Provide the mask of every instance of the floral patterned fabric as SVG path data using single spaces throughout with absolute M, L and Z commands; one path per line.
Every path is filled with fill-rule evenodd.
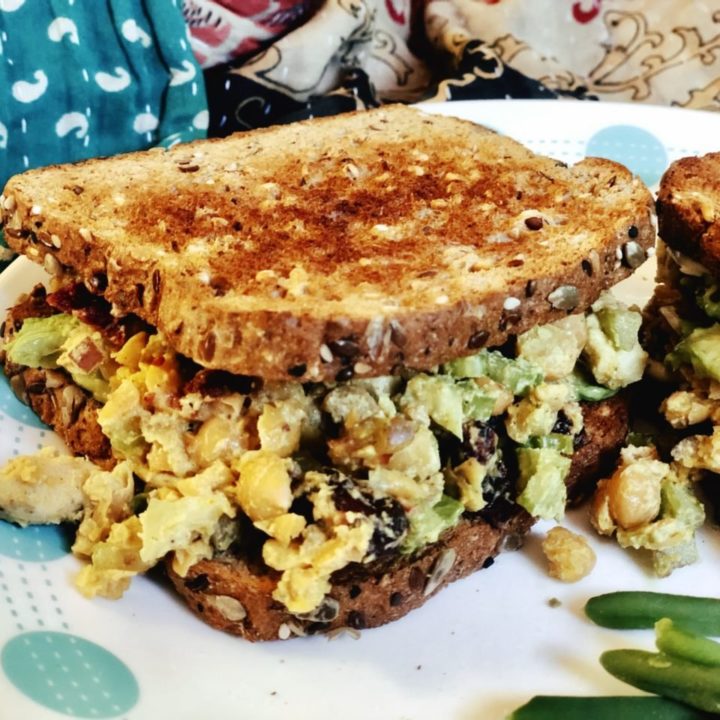
M 210 117 L 209 135 L 223 135 L 233 131 L 316 115 L 330 114 L 390 101 L 410 102 L 422 99 L 431 81 L 431 74 L 426 63 L 409 48 L 414 21 L 419 18 L 409 0 L 324 0 L 314 13 L 298 28 L 271 43 L 266 43 L 264 49 L 250 58 L 217 66 L 206 71 Z M 185 8 L 198 0 L 186 0 Z
M 394 102 L 513 98 L 573 98 L 641 102 L 720 110 L 720 0 L 326 0 L 0 0 L 0 186 L 15 172 L 50 163 L 70 161 L 231 132 Z M 0 268 L 11 256 L 0 237 Z
M 106 0 L 89 4 L 75 0 L 0 0 L 0 87 L 4 94 L 0 108 L 0 185 L 12 173 L 29 167 L 190 139 L 207 133 L 217 136 L 244 129 L 392 102 L 438 101 L 460 99 L 571 97 L 679 105 L 720 110 L 720 0 L 375 0 Z
M 428 28 L 435 45 L 460 47 L 478 37 L 503 64 L 540 81 L 547 87 L 563 93 L 590 94 L 601 100 L 641 102 L 720 110 L 720 0 L 573 0 L 429 0 L 426 13 Z
M 193 50 L 202 67 L 210 67 L 233 60 L 245 58 L 290 29 L 300 24 L 320 6 L 320 0 L 184 0 L 183 13 L 190 30 L 190 38 Z
M 275 40 L 256 36 L 252 48 L 261 50 L 249 57 L 237 52 L 234 60 L 213 62 L 208 54 L 199 57 L 206 67 L 211 135 L 223 135 L 233 131 L 395 101 L 561 97 L 668 104 L 720 110 L 720 0 L 425 0 L 325 0 L 317 7 L 309 0 L 294 4 L 298 14 L 290 18 L 287 0 L 185 0 L 186 18 L 191 8 L 217 9 L 228 24 L 247 22 L 239 8 L 253 6 L 254 17 L 276 17 L 284 11 L 286 19 Z M 235 35 L 234 48 L 243 47 Z
M 94 3 L 90 13 L 83 2 L 43 0 L 0 0 L 0 186 L 13 173 L 45 164 L 111 154 L 204 136 L 207 125 L 207 108 L 202 74 L 189 46 L 180 8 L 169 0 L 106 0 Z

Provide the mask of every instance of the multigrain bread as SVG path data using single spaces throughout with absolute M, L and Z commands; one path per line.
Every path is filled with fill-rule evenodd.
M 177 350 L 204 366 L 280 380 L 326 381 L 387 373 L 399 364 L 423 370 L 484 347 L 501 345 L 507 337 L 588 307 L 602 291 L 627 276 L 643 259 L 654 238 L 651 196 L 626 168 L 607 160 L 588 158 L 572 167 L 534 154 L 514 141 L 468 122 L 394 106 L 372 111 L 241 134 L 226 139 L 28 172 L 9 181 L 3 193 L 2 214 L 8 244 L 55 273 L 76 273 L 78 279 L 105 292 L 119 314 L 135 313 L 171 337 Z
M 656 281 L 651 299 L 644 307 L 640 339 L 649 356 L 647 379 L 642 388 L 643 402 L 637 408 L 638 421 L 654 430 L 654 441 L 660 456 L 686 485 L 676 484 L 684 511 L 679 537 L 683 537 L 684 549 L 680 553 L 662 545 L 653 548 L 653 564 L 658 575 L 667 575 L 676 568 L 698 561 L 695 534 L 707 514 L 717 522 L 720 515 L 720 494 L 717 481 L 720 423 L 718 408 L 720 373 L 720 282 L 720 152 L 677 159 L 665 171 L 660 181 L 657 198 L 658 236 Z M 654 522 L 665 522 L 664 509 Z M 646 532 L 646 526 L 639 526 L 638 536 Z
M 708 327 L 719 322 L 717 313 L 706 313 L 712 308 L 697 300 L 702 297 L 717 303 L 717 279 L 720 275 L 720 153 L 711 153 L 698 157 L 688 157 L 677 160 L 666 171 L 661 179 L 657 203 L 659 230 L 662 242 L 674 252 L 663 252 L 665 262 L 660 264 L 658 281 L 654 295 L 644 312 L 644 332 L 655 367 L 662 368 L 658 375 L 674 384 L 663 386 L 663 396 L 670 390 L 680 390 L 673 395 L 692 399 L 694 407 L 707 406 L 710 396 L 716 403 L 716 395 L 707 389 L 709 375 L 711 388 L 718 380 L 716 363 L 709 363 L 707 374 L 687 363 L 671 376 L 664 362 L 683 337 L 681 320 L 688 321 L 688 327 Z M 712 454 L 700 452 L 701 442 L 694 444 L 691 440 L 680 444 L 674 452 L 683 464 L 701 472 L 704 477 L 700 483 L 708 511 L 712 512 L 716 523 L 720 521 L 720 495 L 714 467 L 707 468 L 707 460 Z M 671 439 L 673 445 L 681 435 L 700 431 L 704 435 L 717 435 L 718 419 L 715 413 L 709 417 L 673 412 L 672 394 L 661 406 L 677 431 Z M 707 344 L 706 350 L 718 352 L 716 342 Z M 696 424 L 705 421 L 704 428 Z
M 445 532 L 440 540 L 415 555 L 351 567 L 335 574 L 332 591 L 321 608 L 306 619 L 291 614 L 271 597 L 280 574 L 241 554 L 225 553 L 196 564 L 181 578 L 168 561 L 166 568 L 173 585 L 194 613 L 209 625 L 255 642 L 318 632 L 330 632 L 344 628 L 355 630 L 378 626 L 398 619 L 422 604 L 448 584 L 490 564 L 503 547 L 517 548 L 535 520 L 521 508 L 506 506 L 491 515 L 477 513 L 467 516 L 455 527 Z M 101 467 L 110 468 L 116 461 L 97 421 L 98 404 L 89 393 L 76 386 L 66 371 L 16 367 L 0 352 L 0 361 L 16 393 L 62 438 L 74 454 L 86 456 Z M 569 503 L 579 503 L 593 486 L 593 480 L 609 470 L 627 433 L 628 413 L 626 400 L 621 396 L 603 402 L 583 404 L 585 438 L 583 444 L 576 450 L 567 480 Z M 55 311 L 46 304 L 44 289 L 40 285 L 8 313 L 3 329 L 9 339 L 28 317 L 43 317 Z
M 720 272 L 720 197 L 718 191 L 718 179 L 720 175 L 720 153 L 711 153 L 701 157 L 687 157 L 674 162 L 665 173 L 661 181 L 657 201 L 659 235 L 667 245 L 698 261 L 715 273 Z
M 684 157 L 672 163 L 661 179 L 656 202 L 659 238 L 657 283 L 652 297 L 645 307 L 642 335 L 643 345 L 651 355 L 653 375 L 666 381 L 671 375 L 663 360 L 681 339 L 681 317 L 695 324 L 706 325 L 707 320 L 694 295 L 697 286 L 692 278 L 720 272 L 720 200 L 718 193 L 718 179 L 720 175 L 720 153 L 710 153 L 703 156 Z

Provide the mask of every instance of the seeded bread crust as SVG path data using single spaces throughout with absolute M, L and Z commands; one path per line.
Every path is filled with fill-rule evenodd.
M 661 179 L 657 202 L 659 234 L 666 244 L 700 262 L 715 273 L 720 273 L 720 194 L 718 188 L 720 177 L 720 153 L 713 153 L 698 157 L 687 157 L 672 163 Z
M 641 181 L 615 162 L 589 158 L 570 168 L 557 161 L 533 154 L 516 142 L 477 125 L 400 106 L 391 107 L 238 134 L 228 138 L 32 171 L 10 179 L 0 202 L 7 243 L 53 273 L 73 273 L 115 304 L 119 315 L 133 312 L 165 333 L 178 351 L 207 367 L 281 380 L 328 381 L 389 373 L 398 364 L 423 370 L 484 347 L 501 345 L 510 335 L 585 309 L 606 289 L 627 276 L 643 259 L 654 238 L 651 197 Z
M 168 560 L 167 570 L 174 586 L 193 612 L 207 624 L 252 641 L 284 639 L 294 636 L 348 628 L 359 629 L 379 626 L 398 619 L 424 603 L 446 585 L 491 564 L 493 559 L 504 547 L 517 548 L 535 521 L 517 505 L 509 517 L 485 519 L 479 514 L 463 517 L 457 526 L 449 530 L 435 543 L 411 558 L 400 558 L 389 565 L 353 565 L 333 575 L 327 623 L 316 618 L 302 619 L 290 615 L 284 607 L 271 598 L 279 575 L 269 572 L 259 573 L 241 559 L 228 556 L 201 561 L 192 567 L 186 577 L 177 576 Z M 574 455 L 571 471 L 567 480 L 571 502 L 577 502 L 581 496 L 591 491 L 595 480 L 611 468 L 627 435 L 628 413 L 626 401 L 618 396 L 604 402 L 582 405 L 588 442 Z

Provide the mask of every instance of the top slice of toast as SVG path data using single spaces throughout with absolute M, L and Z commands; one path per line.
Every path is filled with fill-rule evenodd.
M 673 248 L 697 260 L 716 273 L 720 273 L 720 153 L 712 153 L 699 157 L 688 157 L 675 161 L 667 170 L 661 179 L 657 203 L 659 233 L 663 240 Z
M 267 378 L 323 381 L 387 373 L 400 364 L 422 370 L 489 345 L 501 345 L 510 335 L 588 307 L 604 289 L 624 278 L 641 262 L 654 239 L 651 196 L 640 180 L 616 162 L 589 158 L 570 168 L 476 124 L 400 106 L 390 107 L 244 133 L 222 139 L 31 171 L 10 179 L 3 193 L 2 214 L 8 244 L 54 272 L 69 272 L 104 292 L 119 313 L 134 312 L 166 333 L 177 350 L 205 366 Z

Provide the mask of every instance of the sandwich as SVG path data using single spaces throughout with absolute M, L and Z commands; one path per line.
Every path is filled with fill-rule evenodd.
M 660 411 L 666 430 L 665 449 L 669 462 L 694 485 L 710 479 L 720 470 L 720 280 L 720 197 L 717 192 L 720 179 L 720 154 L 713 153 L 700 157 L 687 157 L 674 162 L 667 170 L 661 180 L 657 201 L 658 224 L 659 228 L 657 285 L 651 301 L 644 311 L 643 340 L 650 354 L 649 371 L 659 383 Z M 706 484 L 707 498 L 719 500 L 715 481 Z
M 8 181 L 0 202 L 5 235 L 10 246 L 47 270 L 50 282 L 31 291 L 7 312 L 0 360 L 13 388 L 66 442 L 75 458 L 47 452 L 13 460 L 0 474 L 0 510 L 15 523 L 77 521 L 74 553 L 88 560 L 76 580 L 84 594 L 118 597 L 133 577 L 160 563 L 193 612 L 210 625 L 255 641 L 374 626 L 399 618 L 460 577 L 491 564 L 502 547 L 515 547 L 537 518 L 560 518 L 567 504 L 587 495 L 615 458 L 628 430 L 624 388 L 642 376 L 647 356 L 638 343 L 639 316 L 605 292 L 643 262 L 654 243 L 653 202 L 643 183 L 617 162 L 588 158 L 570 168 L 478 125 L 397 105 L 173 147 L 27 172 Z
M 640 338 L 649 355 L 647 372 L 633 412 L 633 430 L 612 474 L 598 480 L 590 507 L 590 521 L 600 534 L 614 536 L 620 546 L 644 554 L 656 575 L 663 577 L 699 559 L 695 534 L 707 519 L 703 499 L 716 503 L 720 499 L 714 474 L 720 471 L 720 287 L 717 280 L 718 263 L 717 186 L 720 175 L 720 154 L 680 159 L 669 167 L 661 180 L 657 201 L 658 228 L 656 286 L 644 310 Z

